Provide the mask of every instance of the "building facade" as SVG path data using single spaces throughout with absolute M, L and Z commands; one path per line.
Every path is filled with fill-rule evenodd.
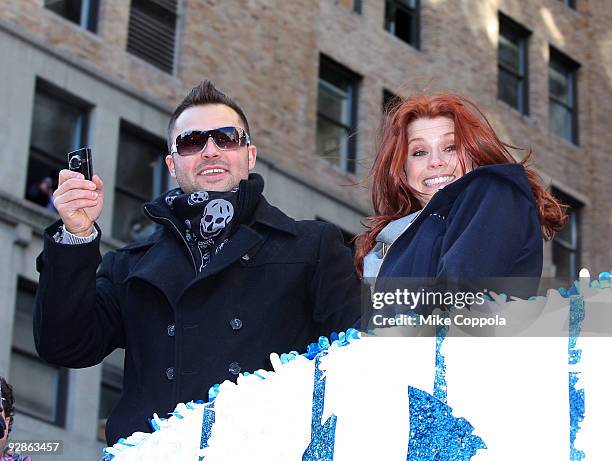
M 18 406 L 13 439 L 63 439 L 65 459 L 94 459 L 100 455 L 103 422 L 121 390 L 122 351 L 114 352 L 102 365 L 82 370 L 66 370 L 45 364 L 36 357 L 31 331 L 32 301 L 37 279 L 34 260 L 42 249 L 41 230 L 57 218 L 47 195 L 68 151 L 86 144 L 94 149 L 94 170 L 105 182 L 105 208 L 99 221 L 104 251 L 145 236 L 149 230 L 138 205 L 174 185 L 163 164 L 167 118 L 191 87 L 206 77 L 244 107 L 259 154 L 256 170 L 264 176 L 267 199 L 297 219 L 322 219 L 338 225 L 348 237 L 361 231 L 361 220 L 370 213 L 367 173 L 373 157 L 375 140 L 384 107 L 392 98 L 420 90 L 443 90 L 465 94 L 480 105 L 503 140 L 534 152 L 533 164 L 554 193 L 570 206 L 570 225 L 545 247 L 545 275 L 569 281 L 581 265 L 599 271 L 611 269 L 609 190 L 612 184 L 612 106 L 612 5 L 609 0 L 303 0 L 4 0 L 0 20 L 0 166 L 0 254 L 5 262 L 0 268 L 0 371 L 15 387 Z

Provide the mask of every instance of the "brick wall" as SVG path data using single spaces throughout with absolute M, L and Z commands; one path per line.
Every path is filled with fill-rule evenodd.
M 583 264 L 597 270 L 609 269 L 612 253 L 609 238 L 612 214 L 608 203 L 612 174 L 611 150 L 612 42 L 612 11 L 609 0 L 578 0 L 574 11 L 558 0 L 421 0 L 421 50 L 416 50 L 384 30 L 384 0 L 364 0 L 362 14 L 353 13 L 350 0 L 185 0 L 180 19 L 177 75 L 170 75 L 125 52 L 130 2 L 102 1 L 99 34 L 92 34 L 43 8 L 43 0 L 4 0 L 0 19 L 49 44 L 59 52 L 93 66 L 103 76 L 114 79 L 172 108 L 192 85 L 207 77 L 242 104 L 251 122 L 254 140 L 262 156 L 306 181 L 366 211 L 370 205 L 366 188 L 345 186 L 360 179 L 369 166 L 374 150 L 374 140 L 380 119 L 383 87 L 403 96 L 417 89 L 446 90 L 462 93 L 474 99 L 488 115 L 503 140 L 534 151 L 535 166 L 549 182 L 586 202 L 583 215 Z M 358 176 L 346 175 L 315 155 L 315 143 L 318 64 L 321 52 L 362 76 L 358 112 Z M 533 31 L 529 41 L 529 116 L 523 115 L 497 99 L 498 10 Z M 549 44 L 581 64 L 579 75 L 579 110 L 580 146 L 575 146 L 548 132 L 548 74 Z

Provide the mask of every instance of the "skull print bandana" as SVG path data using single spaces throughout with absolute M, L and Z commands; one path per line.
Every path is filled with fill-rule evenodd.
M 239 224 L 243 223 L 251 215 L 263 189 L 263 179 L 259 175 L 251 174 L 248 180 L 241 181 L 238 187 L 226 192 L 200 191 L 186 194 L 179 188 L 171 190 L 164 195 L 164 202 L 170 209 L 190 248 L 193 255 L 199 263 L 200 272 L 206 267 L 212 258 L 221 251 Z

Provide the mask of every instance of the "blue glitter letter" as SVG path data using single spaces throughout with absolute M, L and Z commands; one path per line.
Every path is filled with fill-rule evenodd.
M 577 434 L 580 428 L 580 424 L 584 418 L 585 406 L 585 400 L 584 389 L 577 390 L 576 387 L 580 372 L 569 371 L 569 396 L 570 418 L 570 461 L 578 461 L 583 460 L 586 454 L 582 451 L 576 449 L 574 445 Z M 576 344 L 581 328 L 581 323 L 584 318 L 584 301 L 581 295 L 570 296 L 569 329 L 568 356 L 568 362 L 569 366 L 578 365 L 581 359 L 581 349 L 577 348 Z
M 434 397 L 445 403 L 447 402 L 447 393 L 446 370 L 445 359 L 441 352 L 442 345 L 446 337 L 449 327 L 445 325 L 436 327 L 436 341 L 435 364 Z M 448 318 L 448 314 L 446 312 L 446 318 Z
M 211 434 L 212 427 L 215 421 L 214 400 L 213 402 L 205 406 L 203 415 L 202 432 L 201 439 L 200 448 L 207 448 L 209 439 Z M 200 457 L 199 460 L 202 461 L 204 457 Z
M 449 406 L 427 393 L 416 388 L 408 386 L 409 398 L 410 432 L 407 461 L 468 461 L 475 455 L 477 450 L 486 447 L 481 438 L 472 434 L 473 428 L 471 424 L 463 418 L 457 418 L 452 415 L 452 410 Z
M 323 425 L 322 418 L 324 404 L 325 390 L 325 379 L 322 372 L 319 368 L 320 361 L 320 357 L 317 357 L 315 363 L 314 384 L 311 427 L 311 441 L 303 455 L 302 461 L 333 461 L 335 442 L 335 434 L 337 418 L 335 415 L 331 415 Z

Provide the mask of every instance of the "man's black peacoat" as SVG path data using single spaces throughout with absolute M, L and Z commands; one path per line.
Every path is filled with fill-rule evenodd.
M 43 251 L 36 262 L 41 277 L 35 305 L 34 333 L 37 350 L 42 358 L 51 363 L 72 368 L 90 367 L 99 363 L 116 348 L 125 348 L 124 385 L 121 399 L 108 420 L 106 434 L 109 445 L 135 431 L 149 431 L 147 419 L 155 412 L 163 416 L 172 410 L 177 403 L 206 398 L 210 386 L 235 377 L 241 372 L 270 368 L 269 353 L 300 350 L 320 336 L 347 329 L 360 317 L 359 284 L 353 269 L 351 253 L 344 244 L 339 230 L 330 224 L 314 221 L 294 221 L 261 197 L 249 225 L 241 225 L 222 250 L 201 273 L 197 273 L 186 244 L 160 206 L 153 203 L 144 206 L 149 217 L 162 225 L 160 230 L 146 241 L 105 254 L 100 267 L 99 237 L 91 243 L 76 245 L 57 244 L 53 237 L 62 222 L 55 223 L 45 231 Z

